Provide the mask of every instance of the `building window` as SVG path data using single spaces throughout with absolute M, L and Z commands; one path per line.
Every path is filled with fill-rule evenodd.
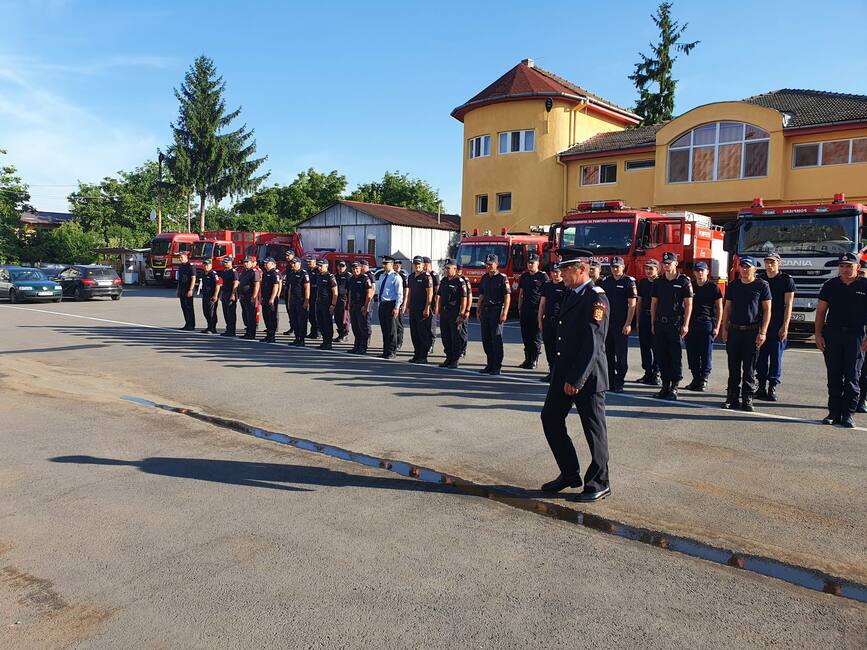
M 534 130 L 524 130 L 522 131 L 503 132 L 499 133 L 499 153 L 503 154 L 521 152 L 530 152 L 534 151 L 535 143 L 535 134 Z
M 668 182 L 672 183 L 729 180 L 767 176 L 769 149 L 769 133 L 753 125 L 736 122 L 718 122 L 700 126 L 684 134 L 670 144 L 668 158 Z
M 367 253 L 372 256 L 376 257 L 376 238 L 369 235 L 367 239 Z
M 793 155 L 793 167 L 809 167 L 867 162 L 867 138 L 857 138 L 857 139 L 833 141 L 795 145 Z
M 488 211 L 488 197 L 487 193 L 482 195 L 476 195 L 476 214 L 486 214 Z
M 651 168 L 655 167 L 655 159 L 643 159 L 639 160 L 634 160 L 626 161 L 624 167 L 626 171 L 636 170 L 641 169 Z
M 512 197 L 511 193 L 497 193 L 497 212 L 507 212 L 511 211 L 512 207 Z
M 485 157 L 490 155 L 490 135 L 484 135 L 473 138 L 468 141 L 468 157 L 472 159 L 480 157 Z
M 610 164 L 598 164 L 582 166 L 581 171 L 581 186 L 607 184 L 616 184 L 617 165 L 612 163 Z
M 347 239 L 346 250 L 347 252 L 351 253 L 355 253 L 356 251 L 356 247 L 355 243 L 356 241 L 354 237 Z

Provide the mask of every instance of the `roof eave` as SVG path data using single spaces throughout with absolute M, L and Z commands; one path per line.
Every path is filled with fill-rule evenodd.
M 614 155 L 624 155 L 655 152 L 655 144 L 637 145 L 636 146 L 587 152 L 568 153 L 564 152 L 559 155 L 561 161 L 565 162 L 577 160 L 582 160 L 607 157 Z
M 483 106 L 499 103 L 547 97 L 563 99 L 577 104 L 586 103 L 590 109 L 615 118 L 626 124 L 633 125 L 640 123 L 640 117 L 627 111 L 623 111 L 611 105 L 600 102 L 592 98 L 576 94 L 557 92 L 537 92 L 521 93 L 497 96 L 465 103 L 452 111 L 450 115 L 459 121 L 463 122 L 463 117 L 469 112 Z

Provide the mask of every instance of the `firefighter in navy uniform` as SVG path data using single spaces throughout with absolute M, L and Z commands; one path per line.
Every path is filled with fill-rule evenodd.
M 244 260 L 244 271 L 240 273 L 238 293 L 239 300 L 242 311 L 242 317 L 245 327 L 244 339 L 255 339 L 258 324 L 257 319 L 262 275 L 261 271 L 256 265 L 256 256 L 247 256 Z
M 276 263 L 273 257 L 266 257 L 264 261 L 265 270 L 262 275 L 261 291 L 262 301 L 262 316 L 266 330 L 266 335 L 261 341 L 267 343 L 275 343 L 277 330 L 279 325 L 279 298 L 282 281 L 281 277 L 276 268 Z
M 468 323 L 470 319 L 473 298 L 471 285 L 469 281 L 462 273 L 462 266 L 458 263 L 456 266 L 459 280 L 461 281 L 465 289 L 467 300 L 465 304 L 465 310 L 461 315 L 459 329 L 460 357 L 462 358 L 466 355 L 466 351 L 468 343 Z
M 611 391 L 618 393 L 623 392 L 628 366 L 627 357 L 629 336 L 631 332 L 637 299 L 637 292 L 635 280 L 624 273 L 625 265 L 623 258 L 614 256 L 610 264 L 611 274 L 597 283 L 605 292 L 610 306 L 610 324 L 605 344 L 609 374 L 609 386 Z
M 554 263 L 550 271 L 551 282 L 546 283 L 543 287 L 538 312 L 539 327 L 542 333 L 545 354 L 548 365 L 548 373 L 541 381 L 550 383 L 556 357 L 556 337 L 557 319 L 563 298 L 566 292 L 566 287 L 563 281 L 559 263 Z
M 430 325 L 433 309 L 432 304 L 434 295 L 433 290 L 433 282 L 429 273 L 425 271 L 422 257 L 414 257 L 413 261 L 413 273 L 408 280 L 409 292 L 409 318 L 410 332 L 413 348 L 413 354 L 409 361 L 411 363 L 427 363 L 427 358 L 432 344 L 431 339 L 432 331 Z
M 867 363 L 862 363 L 862 367 L 860 375 L 859 384 L 860 392 L 856 408 L 856 412 L 861 413 L 867 413 Z M 859 271 L 860 277 L 867 278 L 867 265 L 866 267 L 862 261 Z M 865 354 L 865 358 L 867 358 L 867 354 Z
M 316 288 L 318 285 L 318 276 L 319 270 L 317 266 L 316 257 L 312 254 L 308 254 L 305 258 L 307 265 L 306 271 L 309 277 L 310 285 L 311 286 L 308 315 L 310 330 L 306 337 L 313 339 L 319 338 L 319 333 L 316 304 L 318 296 Z
M 815 329 L 815 339 L 817 347 L 824 355 L 827 372 L 828 400 L 828 415 L 822 420 L 823 424 L 841 424 L 846 428 L 854 428 L 853 416 L 856 411 L 859 394 L 859 381 L 867 340 L 865 336 L 865 324 L 867 320 L 867 279 L 859 276 L 859 261 L 854 253 L 844 253 L 838 260 L 838 276 L 825 282 L 820 291 L 816 312 Z
M 362 266 L 360 262 L 356 261 L 351 263 L 351 278 L 348 284 L 348 304 L 351 326 L 354 338 L 354 343 L 350 352 L 356 354 L 366 354 L 372 330 L 369 314 L 374 291 L 374 286 L 369 276 L 362 272 Z
M 524 360 L 518 367 L 526 369 L 532 369 L 536 368 L 542 345 L 542 335 L 539 325 L 539 305 L 544 285 L 549 281 L 547 274 L 539 270 L 539 255 L 531 254 L 528 258 L 528 268 L 520 277 L 518 281 L 518 309 L 521 333 L 524 350 Z
M 463 315 L 467 310 L 467 289 L 465 283 L 457 273 L 457 267 L 454 260 L 448 259 L 445 263 L 446 276 L 440 281 L 436 301 L 435 311 L 440 321 L 441 334 L 446 358 L 439 366 L 457 369 L 462 350 L 461 329 Z
M 239 276 L 236 270 L 232 266 L 233 261 L 232 257 L 228 256 L 223 258 L 223 263 L 224 267 L 220 274 L 220 298 L 222 303 L 222 307 L 225 326 L 225 331 L 220 335 L 226 337 L 232 337 L 236 336 L 237 303 L 237 295 L 239 283 Z
M 590 280 L 596 284 L 600 283 L 602 269 L 601 262 L 594 259 L 590 261 L 589 274 Z
M 566 427 L 566 418 L 573 405 L 577 408 L 591 455 L 591 461 L 583 477 L 584 490 L 571 499 L 581 502 L 595 502 L 609 495 L 607 424 L 605 414 L 605 393 L 608 388 L 608 369 L 604 348 L 609 322 L 609 305 L 604 290 L 593 284 L 589 276 L 590 261 L 585 252 L 572 248 L 561 248 L 556 251 L 561 257 L 560 265 L 567 289 L 557 320 L 557 337 L 556 360 L 541 416 L 544 433 L 560 470 L 559 477 L 541 486 L 544 492 L 557 492 L 568 487 L 580 487 L 582 483 L 578 458 Z
M 655 396 L 661 399 L 676 400 L 678 385 L 682 378 L 682 354 L 681 339 L 688 334 L 688 326 L 692 309 L 692 284 L 688 277 L 679 273 L 677 267 L 678 263 L 677 254 L 667 251 L 663 256 L 664 274 L 653 283 L 651 310 L 652 329 L 654 337 L 654 351 L 662 377 L 662 388 Z
M 217 312 L 220 289 L 220 279 L 218 274 L 212 269 L 212 259 L 204 259 L 201 283 L 202 310 L 206 323 L 206 328 L 200 331 L 203 333 L 217 333 Z
M 433 268 L 431 258 L 425 256 L 423 258 L 424 269 L 431 277 L 432 281 L 433 295 L 434 297 L 438 295 L 438 290 L 441 279 L 438 274 Z M 429 351 L 432 355 L 434 351 L 434 343 L 436 339 L 436 319 L 432 318 L 430 319 L 431 341 Z
M 782 365 L 782 357 L 786 348 L 788 332 L 795 296 L 795 285 L 792 277 L 779 269 L 781 258 L 777 253 L 770 253 L 764 258 L 765 270 L 759 276 L 769 284 L 772 298 L 771 307 L 771 319 L 768 329 L 767 339 L 760 349 L 756 367 L 758 378 L 758 388 L 755 398 L 768 401 L 777 401 L 776 387 L 781 383 Z
M 177 295 L 180 301 L 183 316 L 185 324 L 179 329 L 187 331 L 191 331 L 195 330 L 195 313 L 193 292 L 196 281 L 196 274 L 194 269 L 188 260 L 188 254 L 183 251 L 178 254 L 181 262 L 179 266 L 177 276 Z
M 333 317 L 335 310 L 338 296 L 337 283 L 333 274 L 329 272 L 327 259 L 318 260 L 319 271 L 316 281 L 316 298 L 317 324 L 322 337 L 322 341 L 318 348 L 328 350 L 332 349 L 332 343 L 334 335 L 334 326 Z
M 713 344 L 719 333 L 723 311 L 722 293 L 717 283 L 709 278 L 709 268 L 706 262 L 700 261 L 694 264 L 693 269 L 694 280 L 693 287 L 693 306 L 688 334 L 685 340 L 688 363 L 692 376 L 692 381 L 685 388 L 689 390 L 701 392 L 705 391 L 712 368 Z
M 659 370 L 653 347 L 653 338 L 651 312 L 653 283 L 659 278 L 659 262 L 654 259 L 648 259 L 644 264 L 643 268 L 645 276 L 637 282 L 637 325 L 642 367 L 644 374 L 636 382 L 642 384 L 656 386 L 660 385 Z
M 340 259 L 336 264 L 336 272 L 334 275 L 337 285 L 338 293 L 337 302 L 335 306 L 334 318 L 337 334 L 335 342 L 339 343 L 347 339 L 350 322 L 348 307 L 348 285 L 351 275 L 347 269 L 346 261 Z
M 294 325 L 291 313 L 288 278 L 292 270 L 295 257 L 295 253 L 293 249 L 287 249 L 285 253 L 285 273 L 283 278 L 282 291 L 283 297 L 285 301 L 285 305 L 288 321 L 289 319 L 289 327 L 284 333 L 284 335 L 289 335 L 294 333 Z
M 294 341 L 288 345 L 304 347 L 307 332 L 308 316 L 310 305 L 310 296 L 312 292 L 309 275 L 306 269 L 302 268 L 302 260 L 296 257 L 292 261 L 292 267 L 287 276 L 286 281 L 288 285 L 288 296 L 290 307 L 290 316 L 295 336 Z
M 402 267 L 402 260 L 395 257 L 393 269 L 399 275 L 403 283 L 403 300 L 401 304 L 401 309 L 395 324 L 395 329 L 397 340 L 397 350 L 401 351 L 404 343 L 405 329 L 403 319 L 407 312 L 409 305 L 408 299 L 409 295 L 409 275 Z
M 481 337 L 486 357 L 486 366 L 478 372 L 483 374 L 500 375 L 503 358 L 503 327 L 507 318 L 511 296 L 511 288 L 507 277 L 498 271 L 498 258 L 496 254 L 488 254 L 485 259 L 486 273 L 482 276 L 479 287 L 479 295 L 477 313 L 480 323 Z

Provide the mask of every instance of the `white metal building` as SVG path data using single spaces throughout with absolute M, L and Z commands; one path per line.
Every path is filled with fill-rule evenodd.
M 392 206 L 342 200 L 298 224 L 297 230 L 301 235 L 305 250 L 328 248 L 350 252 L 368 253 L 377 256 L 388 254 L 404 260 L 410 260 L 416 255 L 430 257 L 435 265 L 441 264 L 449 255 L 451 247 L 456 245 L 460 237 L 460 216 L 433 213 Z

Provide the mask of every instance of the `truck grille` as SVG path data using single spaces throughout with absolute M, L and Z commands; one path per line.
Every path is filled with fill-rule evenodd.
M 822 285 L 836 274 L 836 269 L 830 269 L 799 270 L 785 269 L 791 275 L 795 283 L 796 291 L 796 297 L 807 298 L 817 298 Z

